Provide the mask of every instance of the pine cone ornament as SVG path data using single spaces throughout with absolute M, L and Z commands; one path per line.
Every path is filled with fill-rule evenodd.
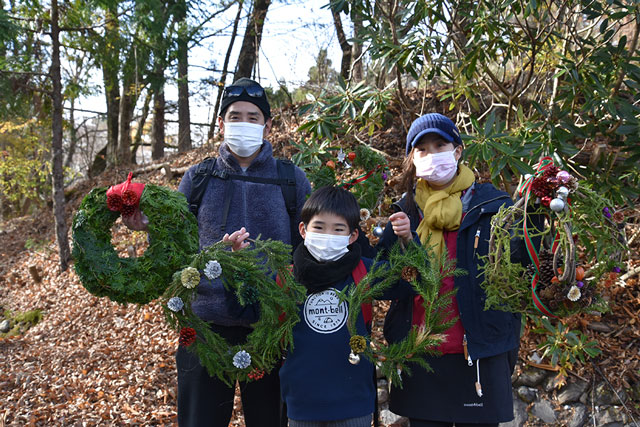
M 194 342 L 195 342 L 196 337 L 196 333 L 195 329 L 189 327 L 185 327 L 181 329 L 179 339 L 179 345 L 186 347 L 190 346 Z
M 257 302 L 259 297 L 259 293 L 258 289 L 254 286 L 248 283 L 242 283 L 238 290 L 238 296 L 241 302 L 245 305 L 249 305 Z
M 364 352 L 366 349 L 366 340 L 364 337 L 359 335 L 355 335 L 350 338 L 350 342 L 349 342 L 351 349 L 353 353 L 358 354 Z
M 122 209 L 123 203 L 122 198 L 117 194 L 111 194 L 107 196 L 107 206 L 109 210 L 114 211 L 119 211 Z
M 408 282 L 411 282 L 417 279 L 418 273 L 418 269 L 412 266 L 405 266 L 402 270 L 401 275 L 402 279 Z
M 553 184 L 543 177 L 538 177 L 533 180 L 531 184 L 531 192 L 538 197 L 542 198 L 546 197 L 550 197 L 553 193 L 554 188 L 555 188 Z
M 120 211 L 121 211 L 122 216 L 131 216 L 135 212 L 136 208 L 135 206 L 125 205 L 123 204 Z
M 138 202 L 138 197 L 137 193 L 131 190 L 127 190 L 123 192 L 122 197 L 122 202 L 124 205 L 131 206 L 137 206 Z
M 540 265 L 539 268 L 539 280 L 543 285 L 545 287 L 551 284 L 551 281 L 556 275 L 553 270 L 553 254 L 550 250 L 546 250 L 546 249 L 541 251 L 538 257 Z

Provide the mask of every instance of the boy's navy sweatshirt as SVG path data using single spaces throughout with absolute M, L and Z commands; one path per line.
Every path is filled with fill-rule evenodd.
M 301 320 L 293 328 L 293 348 L 287 355 L 284 363 L 280 370 L 281 393 L 286 404 L 289 418 L 298 421 L 329 421 L 360 417 L 373 413 L 376 389 L 374 382 L 374 367 L 365 357 L 361 357 L 360 362 L 356 365 L 351 364 L 348 359 L 351 350 L 349 344 L 350 335 L 346 324 L 349 308 L 346 302 L 340 303 L 336 292 L 341 291 L 354 282 L 352 275 L 346 277 L 322 291 L 308 294 L 299 311 Z M 410 284 L 401 281 L 393 289 L 386 291 L 381 299 L 387 299 L 409 297 L 413 295 Z M 304 256 L 317 272 L 324 263 L 327 269 L 334 269 L 342 259 L 334 262 L 320 263 L 314 260 L 304 245 L 300 245 L 295 252 L 304 251 Z M 368 330 L 361 312 L 356 323 L 358 334 L 365 336 Z M 373 262 L 369 258 L 361 258 L 368 272 Z M 293 271 L 301 266 L 296 263 Z
M 225 193 L 225 181 L 217 178 L 210 178 L 198 212 L 199 243 L 201 249 L 220 241 L 226 232 L 230 233 L 245 227 L 253 239 L 259 235 L 264 239 L 272 239 L 291 244 L 291 234 L 288 214 L 280 186 L 236 180 L 231 180 L 230 204 L 224 233 L 221 227 Z M 217 279 L 213 281 L 203 278 L 197 289 L 198 295 L 192 306 L 195 314 L 205 321 L 225 326 L 247 326 L 257 320 L 257 314 L 253 306 L 241 307 L 232 293 L 225 290 L 221 280 Z M 221 144 L 214 169 L 229 173 L 260 177 L 278 178 L 277 165 L 270 142 L 264 141 L 260 152 L 247 169 L 243 171 L 225 143 Z M 296 193 L 298 221 L 301 210 L 307 196 L 311 191 L 310 185 L 303 171 L 295 166 Z M 197 165 L 193 165 L 185 174 L 178 189 L 188 197 L 192 188 L 192 181 Z

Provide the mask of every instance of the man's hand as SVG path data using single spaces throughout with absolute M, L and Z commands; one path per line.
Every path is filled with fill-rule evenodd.
M 232 246 L 232 251 L 237 251 L 248 247 L 250 243 L 244 240 L 248 239 L 250 234 L 246 230 L 244 226 L 241 229 L 234 232 L 229 235 L 228 233 L 224 235 L 222 241 Z
M 396 212 L 389 217 L 394 233 L 406 243 L 411 242 L 413 238 L 410 225 L 410 221 L 406 213 L 402 212 Z
M 139 231 L 147 231 L 148 227 L 149 221 L 146 215 L 144 215 L 138 207 L 131 216 L 122 216 L 122 221 L 129 229 Z

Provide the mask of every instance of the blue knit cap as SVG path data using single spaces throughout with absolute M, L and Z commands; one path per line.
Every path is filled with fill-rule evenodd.
M 441 136 L 446 140 L 453 143 L 455 146 L 462 145 L 462 142 L 459 131 L 453 121 L 441 114 L 437 113 L 429 113 L 418 118 L 412 123 L 408 132 L 406 140 L 406 156 L 415 145 L 425 135 L 429 133 L 435 133 Z

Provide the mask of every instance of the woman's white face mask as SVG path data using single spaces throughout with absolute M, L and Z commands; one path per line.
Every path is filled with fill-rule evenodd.
M 241 157 L 250 157 L 262 146 L 263 140 L 264 125 L 244 122 L 224 122 L 224 141 L 232 152 Z
M 313 257 L 320 262 L 331 261 L 335 261 L 339 259 L 349 251 L 348 247 L 350 238 L 350 234 L 345 236 L 341 235 L 318 233 L 307 231 L 304 240 L 304 245 Z
M 458 164 L 454 154 L 456 149 L 450 151 L 428 154 L 422 157 L 414 157 L 413 162 L 416 168 L 416 176 L 436 185 L 442 185 L 447 183 L 456 175 Z

